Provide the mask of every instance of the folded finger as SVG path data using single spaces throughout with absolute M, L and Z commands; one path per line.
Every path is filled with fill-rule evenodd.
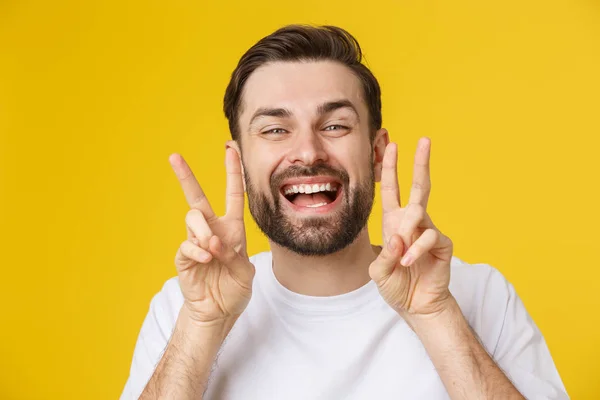
M 417 229 L 421 226 L 423 221 L 424 221 L 426 212 L 425 212 L 424 208 L 419 205 L 415 204 L 410 204 L 405 208 L 405 212 L 397 232 L 402 238 L 406 249 L 412 244 L 412 239 L 413 235 Z
M 213 257 L 211 253 L 201 248 L 190 241 L 186 239 L 180 246 L 176 255 L 176 260 L 175 258 L 176 265 L 179 271 L 182 271 L 192 266 L 197 262 L 200 263 L 205 264 L 211 261 Z
M 422 235 L 412 244 L 400 262 L 403 266 L 407 267 L 413 264 L 424 254 L 430 251 L 435 247 L 439 240 L 440 236 L 439 231 L 430 228 L 424 231 Z
M 380 253 L 376 259 L 369 267 L 369 274 L 372 280 L 379 284 L 381 284 L 393 273 L 394 269 L 399 261 L 404 247 L 401 239 L 399 235 L 395 234 L 394 233 L 383 247 Z
M 186 215 L 186 224 L 188 231 L 188 239 L 196 238 L 199 242 L 199 246 L 205 249 L 208 249 L 209 243 L 210 238 L 213 234 L 202 212 L 195 209 L 191 209 Z
M 213 235 L 210 239 L 209 250 L 213 256 L 215 258 L 228 269 L 239 284 L 243 286 L 250 285 L 255 273 L 254 267 L 247 258 L 241 256 L 230 246 L 226 244 L 217 236 Z

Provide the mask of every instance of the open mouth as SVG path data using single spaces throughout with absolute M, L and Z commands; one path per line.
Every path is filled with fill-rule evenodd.
M 301 211 L 327 211 L 332 208 L 338 201 L 342 194 L 342 187 L 339 182 L 331 179 L 324 179 L 320 178 L 319 181 L 312 180 L 306 180 L 305 182 L 289 183 L 282 186 L 281 192 L 285 199 L 291 204 L 294 209 Z

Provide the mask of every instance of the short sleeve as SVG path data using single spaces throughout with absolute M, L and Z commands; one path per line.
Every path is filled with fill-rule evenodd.
M 161 290 L 151 300 L 148 312 L 142 325 L 135 347 L 129 376 L 119 400 L 134 400 L 138 399 L 157 366 L 168 343 L 174 328 L 177 317 L 183 301 L 177 278 L 172 278 L 166 282 Z
M 524 305 L 511 284 L 496 270 L 492 269 L 491 280 L 496 281 L 491 285 L 496 287 L 489 295 L 497 295 L 505 306 L 503 320 L 498 339 L 492 355 L 498 365 L 521 393 L 529 400 L 538 400 L 547 399 L 558 400 L 569 399 L 565 389 L 542 334 L 526 310 Z

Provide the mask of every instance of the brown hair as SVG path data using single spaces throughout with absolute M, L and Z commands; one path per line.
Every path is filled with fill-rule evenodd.
M 257 68 L 268 62 L 285 61 L 313 61 L 328 60 L 338 62 L 348 67 L 359 79 L 362 85 L 364 98 L 369 111 L 369 120 L 371 140 L 382 124 L 380 87 L 375 77 L 367 67 L 362 64 L 363 56 L 359 43 L 351 34 L 342 28 L 331 26 L 288 25 L 263 38 L 248 50 L 241 58 L 231 77 L 224 96 L 224 113 L 228 120 L 231 135 L 234 140 L 239 141 L 240 135 L 238 120 L 240 115 L 241 99 L 244 86 L 247 79 Z

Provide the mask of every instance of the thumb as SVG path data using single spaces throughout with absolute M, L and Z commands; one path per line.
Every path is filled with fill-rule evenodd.
M 395 234 L 390 237 L 387 244 L 384 245 L 382 250 L 376 259 L 371 264 L 369 268 L 369 274 L 372 280 L 379 284 L 383 282 L 393 273 L 394 269 L 400 260 L 404 249 L 404 245 L 400 235 Z
M 228 269 L 232 276 L 237 280 L 240 285 L 251 285 L 255 272 L 255 268 L 248 258 L 239 254 L 234 248 L 226 244 L 217 236 L 213 235 L 209 241 L 209 250 L 215 259 L 217 259 L 222 266 Z

